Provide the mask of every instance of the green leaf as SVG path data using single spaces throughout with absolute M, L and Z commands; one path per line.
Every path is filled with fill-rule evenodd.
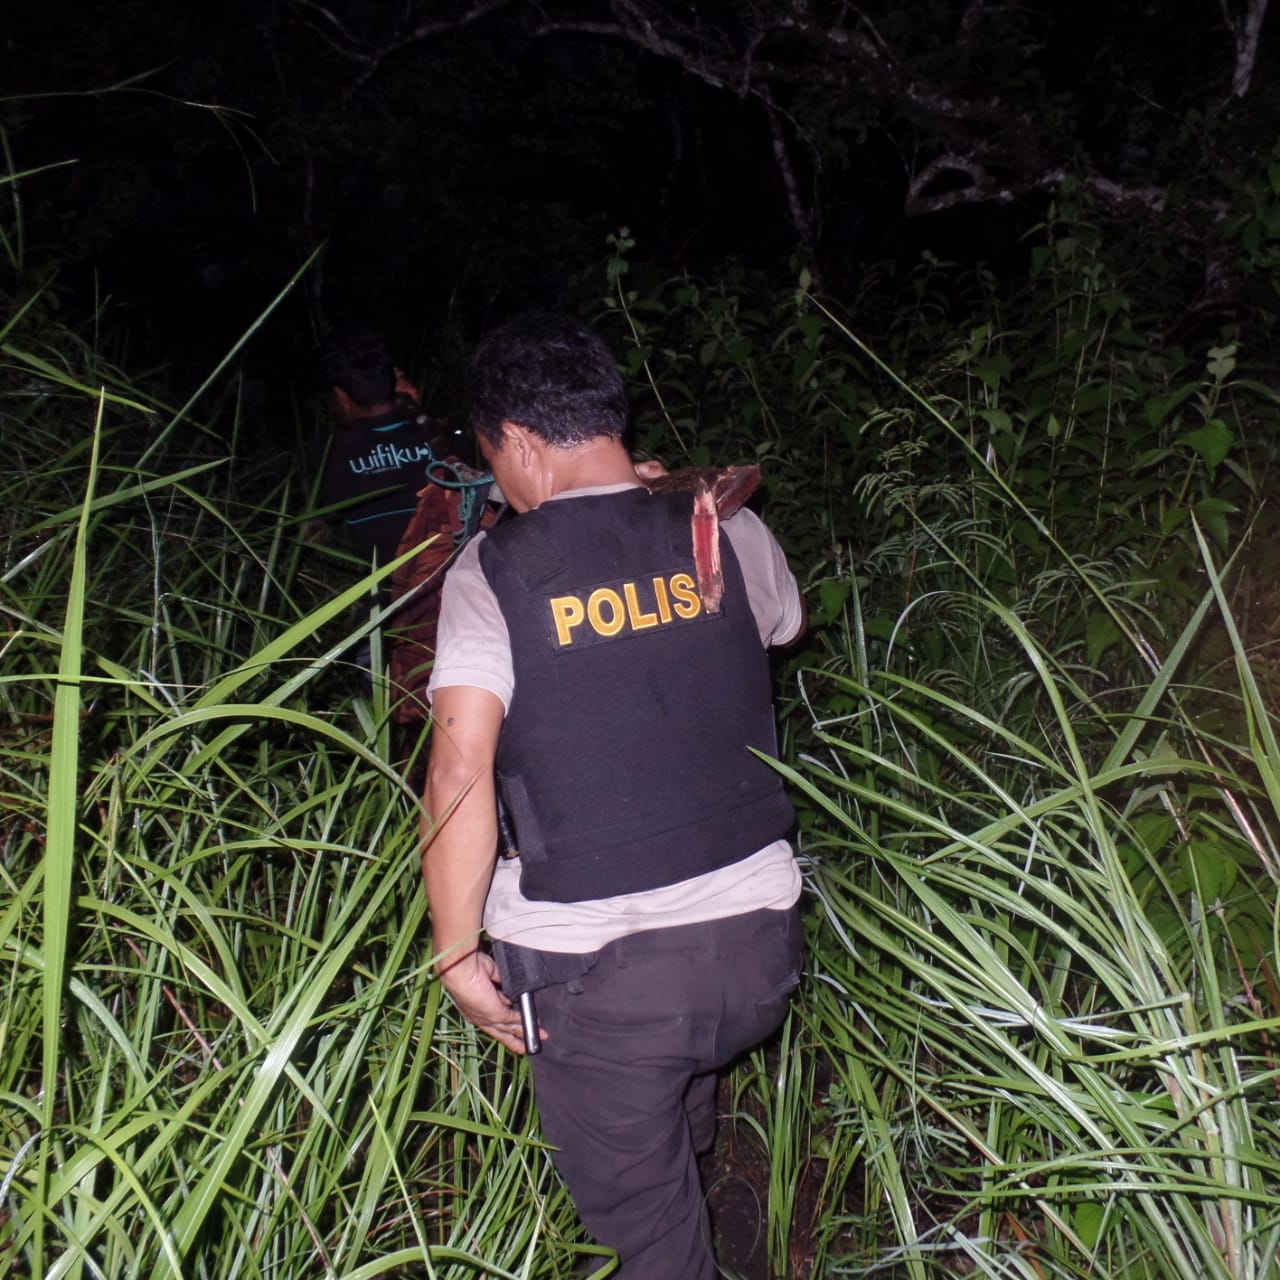
M 1215 840 L 1193 839 L 1179 848 L 1173 873 L 1169 879 L 1169 889 L 1176 895 L 1195 893 L 1205 907 L 1211 907 L 1229 893 L 1237 878 L 1238 868 L 1222 843 Z
M 1229 531 L 1227 516 L 1234 513 L 1237 509 L 1233 504 L 1225 500 L 1210 497 L 1203 499 L 1195 504 L 1193 509 L 1198 522 L 1213 539 L 1220 549 L 1225 550 L 1229 543 Z
M 1234 369 L 1236 365 L 1235 354 L 1238 348 L 1232 343 L 1220 348 L 1211 348 L 1209 352 L 1209 360 L 1206 367 L 1210 375 L 1218 382 L 1222 382 Z
M 1133 832 L 1149 855 L 1154 855 L 1160 852 L 1173 837 L 1177 830 L 1177 825 L 1174 819 L 1166 814 L 1156 813 L 1147 813 L 1136 816 L 1132 824 Z
M 1225 845 L 1219 841 L 1198 839 L 1192 841 L 1188 848 L 1188 860 L 1202 899 L 1207 906 L 1212 904 L 1230 893 L 1237 879 L 1238 867 Z
M 1086 1201 L 1076 1206 L 1073 1214 L 1075 1231 L 1086 1248 L 1092 1249 L 1097 1245 L 1105 1218 L 1104 1206 L 1095 1201 Z
M 1235 441 L 1234 434 L 1222 420 L 1214 418 L 1201 427 L 1179 436 L 1179 442 L 1190 446 L 1201 458 L 1212 473 L 1226 457 Z
M 825 327 L 821 316 L 811 313 L 807 313 L 796 318 L 796 327 L 808 344 L 814 344 Z
M 1129 328 L 1123 326 L 1113 330 L 1111 336 L 1112 342 L 1117 345 L 1137 350 L 1138 349 L 1145 350 L 1149 344 L 1149 339 Z
M 1151 426 L 1160 426 L 1167 417 L 1197 390 L 1197 384 L 1189 383 L 1165 395 L 1151 397 L 1144 403 L 1144 416 Z
M 1121 639 L 1121 632 L 1110 614 L 1100 611 L 1091 615 L 1086 626 L 1086 640 L 1089 665 L 1096 667 L 1104 653 Z
M 820 607 L 811 621 L 815 625 L 829 622 L 840 614 L 851 594 L 851 583 L 847 580 L 826 579 L 820 583 L 818 588 Z

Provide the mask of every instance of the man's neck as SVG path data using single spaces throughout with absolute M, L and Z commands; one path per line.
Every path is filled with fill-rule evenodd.
M 637 477 L 631 459 L 620 439 L 609 437 L 595 439 L 574 448 L 554 451 L 553 493 L 625 483 L 636 483 Z
M 392 402 L 387 402 L 379 405 L 369 406 L 358 406 L 350 413 L 342 416 L 343 425 L 355 425 L 375 418 L 392 417 L 396 411 Z

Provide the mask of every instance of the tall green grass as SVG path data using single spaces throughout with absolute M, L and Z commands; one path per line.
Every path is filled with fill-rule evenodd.
M 130 407 L 70 392 L 92 384 L 92 369 L 42 385 L 38 425 L 1 485 L 6 522 L 3 769 L 5 902 L 0 917 L 6 1011 L 0 1041 L 0 1272 L 44 1277 L 503 1275 L 567 1274 L 580 1250 L 570 1208 L 533 1133 L 523 1065 L 497 1056 L 444 1006 L 430 972 L 431 949 L 418 873 L 417 803 L 388 761 L 387 707 L 380 688 L 368 697 L 346 654 L 377 621 L 372 578 L 341 585 L 301 543 L 297 491 L 187 424 L 178 468 L 171 439 L 153 447 Z
M 1275 465 L 1276 397 L 1244 369 L 1239 345 L 1207 342 L 1202 362 L 1156 335 L 1162 320 L 1136 274 L 1117 269 L 1090 228 L 1052 226 L 1032 254 L 1040 279 L 1024 297 L 1000 297 L 986 276 L 966 301 L 935 266 L 906 281 L 885 336 L 868 345 L 854 335 L 877 301 L 814 307 L 802 287 L 768 294 L 747 277 L 636 281 L 617 246 L 608 305 L 644 395 L 638 437 L 655 449 L 677 437 L 694 461 L 760 459 L 765 473 L 764 511 L 804 577 L 819 628 L 783 669 L 785 771 L 797 794 L 812 919 L 811 971 L 780 1051 L 757 1054 L 739 1097 L 771 1159 L 769 1238 L 774 1271 L 784 1275 L 1261 1276 L 1280 1273 L 1276 1036 L 1277 807 L 1272 655 L 1232 620 L 1268 558 L 1275 520 L 1257 505 Z M 815 1222 L 789 1217 L 815 1186 L 822 1206 Z
M 1240 426 L 1274 408 L 1218 347 L 1201 369 L 1134 346 L 1142 307 L 1107 283 L 1079 246 L 1033 303 L 995 299 L 987 279 L 972 297 L 1004 322 L 961 323 L 922 274 L 884 332 L 886 365 L 794 290 L 756 305 L 746 278 L 669 282 L 645 299 L 615 269 L 613 309 L 641 393 L 640 442 L 671 461 L 756 458 L 765 465 L 767 510 L 812 598 L 816 626 L 806 647 L 779 665 L 782 764 L 798 802 L 810 941 L 807 977 L 783 1031 L 734 1074 L 731 1111 L 769 1160 L 763 1227 L 776 1276 L 1262 1277 L 1276 1273 L 1280 1239 L 1277 900 L 1280 770 L 1267 654 L 1232 623 L 1253 546 L 1228 561 L 1275 461 Z M 366 686 L 349 655 L 378 625 L 376 584 L 302 538 L 317 495 L 289 449 L 260 466 L 238 450 L 236 416 L 205 425 L 154 404 L 33 303 L 4 328 L 0 413 L 10 451 L 0 475 L 0 608 L 5 620 L 0 688 L 0 1100 L 0 1273 L 46 1277 L 567 1276 L 589 1251 L 540 1141 L 525 1067 L 482 1040 L 441 1001 L 418 876 L 417 803 L 394 770 L 385 694 Z
M 915 682 L 879 673 L 868 685 L 840 679 L 892 731 L 893 747 L 868 750 L 842 724 L 821 729 L 828 757 L 789 774 L 825 818 L 813 822 L 811 887 L 820 905 L 823 933 L 806 1011 L 815 1037 L 840 1063 L 828 1102 L 846 1110 L 841 1140 L 872 1149 L 860 1201 L 871 1223 L 848 1222 L 850 1275 L 884 1254 L 883 1232 L 891 1222 L 903 1268 L 913 1274 L 1259 1277 L 1274 1274 L 1280 1258 L 1280 1149 L 1276 1124 L 1280 1083 L 1272 1047 L 1280 1010 L 1257 996 L 1275 966 L 1273 850 L 1274 738 L 1242 654 L 1241 702 L 1259 728 L 1254 742 L 1208 742 L 1165 703 L 1183 643 L 1153 683 L 1088 727 L 1113 741 L 1105 758 L 1085 759 L 1080 721 L 1096 717 L 1012 616 L 1004 616 L 1056 712 L 1033 738 L 975 720 L 972 710 Z M 966 722 L 991 735 L 981 754 L 947 741 L 933 726 Z M 926 777 L 909 763 L 910 743 L 931 739 L 947 777 Z

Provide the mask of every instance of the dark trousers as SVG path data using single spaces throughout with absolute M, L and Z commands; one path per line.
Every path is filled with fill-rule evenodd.
M 531 1059 L 544 1137 L 558 1149 L 553 1159 L 590 1234 L 619 1253 L 624 1280 L 714 1280 L 717 1275 L 696 1156 L 714 1143 L 716 1071 L 778 1027 L 800 975 L 802 936 L 798 908 L 787 911 L 762 910 L 722 920 L 636 934 L 604 947 L 587 973 L 536 993 L 539 1022 L 550 1033 L 541 1053 Z

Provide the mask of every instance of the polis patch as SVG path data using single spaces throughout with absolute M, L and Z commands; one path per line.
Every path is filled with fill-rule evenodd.
M 717 618 L 723 615 L 707 613 L 698 592 L 695 579 L 690 573 L 681 571 L 610 582 L 582 592 L 547 596 L 549 635 L 555 651 L 565 653 L 613 640 Z

